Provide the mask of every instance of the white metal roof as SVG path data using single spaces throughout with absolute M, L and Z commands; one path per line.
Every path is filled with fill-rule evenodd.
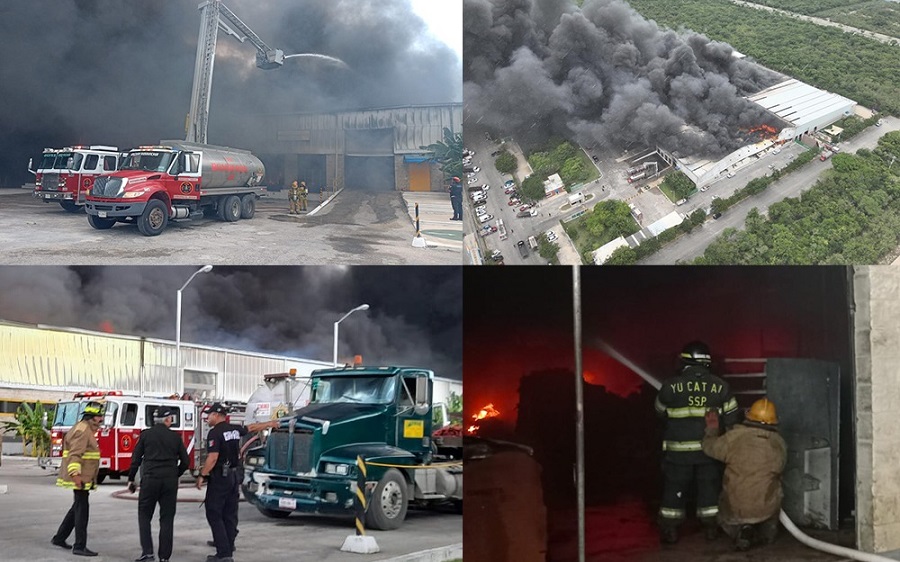
M 789 79 L 748 97 L 752 101 L 772 112 L 799 129 L 804 129 L 804 124 L 812 122 L 825 115 L 845 109 L 851 108 L 855 105 L 854 101 L 839 95 L 819 89 L 794 79 Z

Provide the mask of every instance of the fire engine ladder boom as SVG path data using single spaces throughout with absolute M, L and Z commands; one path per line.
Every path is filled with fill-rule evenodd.
M 190 142 L 206 143 L 209 107 L 218 30 L 221 29 L 241 42 L 249 39 L 257 50 L 257 67 L 264 69 L 272 69 L 282 66 L 284 58 L 283 51 L 271 48 L 264 42 L 220 0 L 208 0 L 198 5 L 201 12 L 201 21 L 194 75 L 189 118 L 186 140 Z

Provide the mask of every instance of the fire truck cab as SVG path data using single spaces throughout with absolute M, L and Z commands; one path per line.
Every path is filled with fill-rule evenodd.
M 63 450 L 63 437 L 80 420 L 86 404 L 94 400 L 105 403 L 105 415 L 103 423 L 96 436 L 99 444 L 101 457 L 98 482 L 102 482 L 107 476 L 116 479 L 128 474 L 134 449 L 142 431 L 152 426 L 156 409 L 164 405 L 175 408 L 175 421 L 170 428 L 181 435 L 191 460 L 190 471 L 198 465 L 197 446 L 197 435 L 201 425 L 200 414 L 201 410 L 193 400 L 183 400 L 177 397 L 142 397 L 124 394 L 120 391 L 90 391 L 76 393 L 72 400 L 61 401 L 57 404 L 51 430 L 50 456 L 39 458 L 41 468 L 59 468 Z
M 44 149 L 40 165 L 36 171 L 31 169 L 31 161 L 28 170 L 35 175 L 35 185 L 33 196 L 41 199 L 45 202 L 56 201 L 68 212 L 79 212 L 85 204 L 85 196 L 91 189 L 97 177 L 115 172 L 122 161 L 122 153 L 114 146 L 93 145 L 69 147 L 60 149 L 48 148 Z

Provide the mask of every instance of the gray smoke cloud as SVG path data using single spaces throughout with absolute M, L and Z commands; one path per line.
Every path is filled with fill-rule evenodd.
M 370 304 L 370 310 L 357 312 L 340 324 L 340 358 L 361 354 L 366 364 L 407 365 L 433 369 L 438 376 L 462 379 L 462 270 L 454 267 L 348 267 L 312 266 L 298 267 L 214 268 L 210 273 L 198 275 L 183 293 L 181 341 L 331 361 L 333 346 L 333 323 L 358 304 Z M 111 329 L 114 333 L 171 339 L 175 336 L 176 292 L 197 268 L 173 267 L 78 267 L 0 266 L 0 320 L 97 330 Z
M 189 108 L 200 19 L 197 0 L 136 1 L 128 0 L 4 0 L 0 5 L 0 37 L 4 38 L 0 61 L 0 186 L 17 186 L 33 177 L 26 172 L 28 158 L 39 156 L 43 148 L 82 144 L 111 144 L 124 148 L 184 137 L 185 121 Z M 257 125 L 253 115 L 296 112 L 324 112 L 381 107 L 462 101 L 461 64 L 453 50 L 429 36 L 425 23 L 412 11 L 408 0 L 271 0 L 227 0 L 225 4 L 269 45 L 288 54 L 314 52 L 336 57 L 348 63 L 347 69 L 313 59 L 288 59 L 281 69 L 262 70 L 255 67 L 255 49 L 249 43 L 241 44 L 220 30 L 211 97 L 209 143 L 251 148 L 242 142 L 247 128 Z
M 527 144 L 534 145 L 558 134 L 588 146 L 658 145 L 681 154 L 721 154 L 740 147 L 746 129 L 763 124 L 778 126 L 777 118 L 742 97 L 780 81 L 775 73 L 732 56 L 733 48 L 694 32 L 666 30 L 647 20 L 621 0 L 586 0 L 581 9 L 570 0 L 464 0 L 464 93 L 467 117 L 500 132 L 515 134 Z

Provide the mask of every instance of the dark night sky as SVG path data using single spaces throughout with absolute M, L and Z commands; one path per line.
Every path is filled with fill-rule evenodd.
M 184 137 L 185 120 L 189 107 L 200 19 L 198 0 L 134 1 L 122 0 L 4 0 L 0 5 L 0 35 L 3 39 L 0 64 L 0 187 L 17 186 L 33 177 L 26 172 L 28 158 L 40 156 L 42 148 L 79 144 L 112 144 L 124 148 Z M 254 114 L 312 112 L 462 101 L 461 63 L 453 49 L 429 37 L 425 23 L 414 13 L 406 0 L 266 0 L 227 0 L 226 5 L 268 44 L 289 54 L 311 52 L 340 57 L 351 69 L 337 70 L 328 64 L 291 59 L 281 69 L 265 71 L 255 68 L 255 48 L 220 32 L 211 99 L 209 143 L 243 147 L 241 131 L 255 124 Z
M 182 341 L 325 360 L 332 358 L 333 323 L 354 307 L 367 302 L 370 310 L 356 312 L 340 324 L 340 357 L 362 354 L 366 364 L 397 364 L 430 368 L 439 376 L 460 380 L 462 373 L 462 269 L 455 267 L 346 267 L 312 266 L 304 267 L 215 267 L 210 273 L 198 275 L 183 293 Z M 116 333 L 174 339 L 176 292 L 194 271 L 196 267 L 44 267 L 0 266 L 0 319 L 99 330 L 107 321 Z

